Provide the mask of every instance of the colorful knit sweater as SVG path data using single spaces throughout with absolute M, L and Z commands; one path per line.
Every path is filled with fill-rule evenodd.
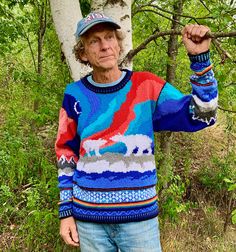
M 117 85 L 100 87 L 92 85 L 86 77 L 67 86 L 65 91 L 63 103 L 60 113 L 58 134 L 55 146 L 58 160 L 60 197 L 59 218 L 71 216 L 79 220 L 104 223 L 117 223 L 146 220 L 158 216 L 158 206 L 155 186 L 157 181 L 154 153 L 154 132 L 166 130 L 171 131 L 182 131 L 193 132 L 214 124 L 216 119 L 217 97 L 217 84 L 212 71 L 208 52 L 195 56 L 191 56 L 191 69 L 195 72 L 190 79 L 192 86 L 192 94 L 184 95 L 170 84 L 149 72 L 133 72 L 126 70 L 124 78 Z

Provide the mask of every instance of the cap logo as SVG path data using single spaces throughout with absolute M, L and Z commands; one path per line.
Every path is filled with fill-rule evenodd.
M 110 19 L 103 14 L 101 13 L 91 13 L 90 15 L 85 18 L 84 22 L 86 23 L 91 21 L 95 19 L 101 18 L 104 19 L 102 18 L 106 19 Z
M 75 35 L 77 37 L 81 36 L 83 34 L 88 30 L 90 29 L 95 25 L 101 23 L 108 23 L 112 25 L 115 29 L 119 29 L 121 28 L 120 25 L 119 25 L 109 17 L 104 15 L 103 13 L 93 12 L 89 14 L 86 17 L 79 21 L 77 25 L 77 29 Z

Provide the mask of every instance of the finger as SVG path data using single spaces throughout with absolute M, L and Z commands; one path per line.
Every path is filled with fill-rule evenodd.
M 185 45 L 188 43 L 189 43 L 189 35 L 193 27 L 193 25 L 191 24 L 189 25 L 187 25 L 183 28 L 182 33 L 182 40 Z
M 186 34 L 187 29 L 188 25 L 185 25 L 181 31 L 182 35 Z
M 205 37 L 208 32 L 210 32 L 210 29 L 209 28 L 205 26 L 201 26 L 200 33 L 200 35 L 202 38 Z
M 182 36 L 182 40 L 184 44 L 186 44 L 188 40 L 187 33 L 184 33 Z
M 80 244 L 72 240 L 71 235 L 68 233 L 66 234 L 61 235 L 64 241 L 67 245 L 75 246 L 78 247 L 79 245 Z
M 194 26 L 191 31 L 191 38 L 193 41 L 198 42 L 202 41 L 202 40 L 210 30 L 207 26 L 199 25 L 194 25 Z
M 195 25 L 191 24 L 187 26 L 186 29 L 187 38 L 190 39 L 192 38 L 192 34 L 194 27 L 194 26 Z
M 201 35 L 201 27 L 199 25 L 195 25 L 192 30 L 191 37 L 192 41 L 196 42 L 200 42 L 202 38 L 201 39 L 200 33 Z
M 190 39 L 194 42 L 199 42 L 203 39 L 202 38 L 205 34 L 205 32 L 202 33 L 203 30 L 205 30 L 204 26 L 198 25 L 196 25 L 196 24 L 192 26 L 191 29 L 190 31 L 189 29 L 189 39 Z
M 73 241 L 77 243 L 79 242 L 79 236 L 77 231 L 76 226 L 72 226 L 74 227 L 71 227 L 71 236 Z
M 183 36 L 186 35 L 188 36 L 191 32 L 192 29 L 194 25 L 192 24 L 188 24 L 190 25 L 186 25 L 182 30 L 182 34 Z
M 192 35 L 196 37 L 200 37 L 201 32 L 201 28 L 202 29 L 200 25 L 195 25 L 192 30 Z

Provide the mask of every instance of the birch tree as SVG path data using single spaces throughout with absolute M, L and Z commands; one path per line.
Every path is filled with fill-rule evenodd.
M 152 12 L 166 19 L 173 20 L 157 11 L 154 9 L 159 9 L 165 13 L 174 14 L 157 6 L 157 1 L 149 1 L 147 2 L 143 1 L 121 0 L 90 0 L 91 7 L 91 11 L 95 11 L 102 12 L 107 15 L 110 16 L 120 24 L 125 35 L 124 46 L 124 51 L 121 57 L 121 67 L 132 69 L 132 60 L 134 56 L 142 50 L 146 48 L 147 44 L 153 41 L 158 37 L 163 37 L 166 35 L 180 35 L 180 31 L 176 31 L 174 26 L 170 31 L 159 32 L 152 34 L 147 38 L 143 38 L 143 42 L 136 48 L 132 49 L 132 33 L 131 16 L 132 4 L 136 5 L 136 9 L 133 13 L 133 15 L 139 12 L 145 12 L 147 13 Z M 91 69 L 82 65 L 78 62 L 76 62 L 73 52 L 73 47 L 76 43 L 74 35 L 77 23 L 82 17 L 81 8 L 82 1 L 76 0 L 72 0 L 68 1 L 64 0 L 50 0 L 51 12 L 62 50 L 64 54 L 71 73 L 71 77 L 75 80 L 77 80 L 91 70 Z M 222 36 L 235 36 L 235 33 L 227 34 L 219 34 L 218 32 L 217 37 Z M 172 18 L 179 18 L 181 14 L 177 14 L 177 16 Z M 194 19 L 194 17 L 188 16 L 186 17 Z M 141 3 L 145 2 L 145 4 Z
M 103 12 L 108 16 L 110 16 L 121 25 L 123 31 L 125 35 L 125 38 L 123 43 L 124 47 L 124 51 L 122 55 L 121 56 L 121 62 L 127 54 L 132 48 L 132 36 L 131 15 L 131 5 L 132 1 L 130 0 L 124 0 L 126 1 L 120 0 L 113 1 L 111 0 L 99 0 L 97 1 L 93 0 L 91 6 L 91 10 L 94 11 L 99 11 Z M 131 68 L 131 61 L 129 61 L 122 65 L 124 67 L 132 69 Z
M 56 31 L 58 35 L 59 40 L 61 44 L 61 48 L 64 54 L 71 73 L 71 76 L 75 81 L 92 69 L 86 67 L 75 60 L 73 52 L 73 48 L 76 42 L 74 35 L 76 29 L 77 23 L 82 17 L 81 8 L 80 4 L 78 0 L 63 1 L 59 0 L 50 0 L 51 10 Z M 121 57 L 121 61 L 132 48 L 132 39 L 131 16 L 131 0 L 105 0 L 92 0 L 91 3 L 91 11 L 95 11 L 102 12 L 107 15 L 110 16 L 120 24 L 125 35 L 124 44 L 124 51 Z M 127 68 L 131 68 L 131 61 L 128 61 L 125 66 Z
M 76 27 L 78 20 L 82 18 L 82 16 L 79 1 L 77 0 L 64 1 L 58 0 L 50 0 L 50 5 L 54 23 L 58 38 L 61 44 L 61 49 L 64 54 L 69 68 L 71 73 L 71 77 L 75 80 L 79 80 L 82 70 L 81 66 L 76 60 L 73 53 L 73 47 L 76 43 L 74 35 Z

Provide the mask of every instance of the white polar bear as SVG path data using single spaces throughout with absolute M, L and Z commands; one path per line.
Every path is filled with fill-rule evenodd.
M 141 134 L 131 135 L 127 135 L 127 136 L 119 134 L 116 135 L 110 138 L 112 141 L 117 142 L 121 142 L 125 144 L 127 148 L 127 150 L 125 156 L 130 156 L 132 153 L 134 149 L 138 147 L 138 150 L 136 154 L 134 155 L 139 156 L 140 156 L 144 153 L 142 152 L 146 150 L 148 151 L 147 155 L 151 155 L 152 151 L 151 145 L 152 141 L 152 139 L 146 135 Z
M 95 155 L 98 157 L 101 157 L 101 154 L 99 152 L 99 148 L 106 143 L 107 143 L 107 141 L 103 139 L 100 138 L 96 140 L 89 140 L 91 139 L 84 141 L 83 145 L 83 149 L 84 148 L 86 152 L 89 157 L 91 156 L 90 152 L 93 151 L 95 151 Z

